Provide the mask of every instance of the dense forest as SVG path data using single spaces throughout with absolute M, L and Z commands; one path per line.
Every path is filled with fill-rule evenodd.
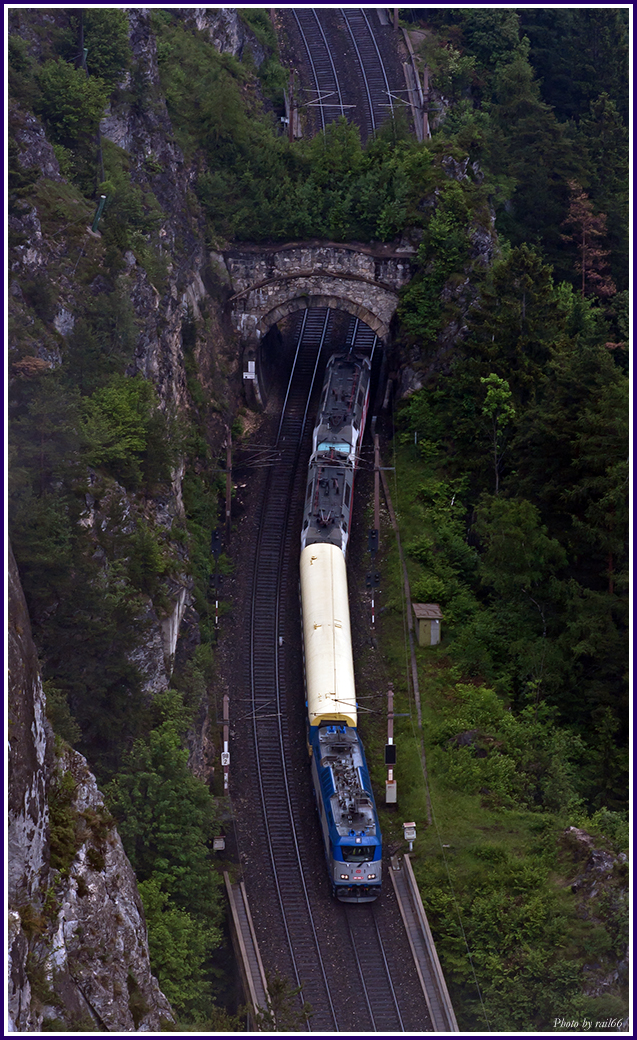
M 281 130 L 282 90 L 287 80 L 267 8 L 240 10 L 264 57 L 222 55 L 178 8 L 149 12 L 159 79 L 132 52 L 125 10 L 98 8 L 10 12 L 8 49 L 9 383 L 9 525 L 45 677 L 48 709 L 57 734 L 85 754 L 106 792 L 138 879 L 147 917 L 154 971 L 186 1028 L 215 1028 L 223 998 L 214 958 L 222 927 L 219 882 L 208 851 L 218 809 L 206 784 L 189 773 L 186 740 L 214 682 L 214 627 L 208 586 L 212 565 L 208 538 L 218 519 L 219 445 L 209 438 L 212 413 L 240 433 L 240 416 L 220 385 L 217 398 L 203 395 L 197 373 L 197 327 L 191 315 L 181 328 L 188 405 L 178 410 L 134 362 L 142 322 L 126 287 L 131 254 L 161 300 L 168 300 L 177 259 L 200 241 L 211 251 L 230 241 L 277 242 L 307 238 L 387 243 L 407 231 L 420 241 L 413 278 L 402 294 L 392 352 L 395 368 L 408 368 L 419 389 L 395 407 L 395 448 L 410 500 L 401 500 L 414 600 L 440 603 L 446 621 L 443 666 L 454 691 L 433 738 L 449 788 L 469 794 L 488 787 L 495 810 L 530 813 L 556 827 L 589 826 L 618 852 L 627 849 L 628 749 L 628 10 L 621 8 L 407 8 L 400 14 L 430 75 L 430 138 L 419 144 L 399 117 L 362 148 L 358 129 L 341 119 L 322 135 L 290 143 Z M 547 1028 L 553 999 L 573 1013 L 619 1014 L 617 998 L 581 999 L 578 972 L 587 955 L 568 931 L 545 938 L 517 920 L 518 960 L 494 952 L 477 965 L 495 1028 L 527 1028 L 529 1008 L 510 997 L 546 974 L 546 993 L 532 1028 Z M 135 655 L 151 610 L 161 619 L 170 613 L 173 578 L 186 571 L 192 581 L 201 642 L 174 670 L 170 688 L 148 701 Z M 169 117 L 172 146 L 190 172 L 188 191 L 178 197 L 166 161 L 150 154 L 141 164 L 98 130 L 105 113 L 124 109 L 142 121 Z M 454 955 L 442 881 L 428 877 L 432 923 L 440 932 L 461 1020 L 470 1028 L 483 1028 L 459 954 Z M 20 162 L 24 127 L 36 116 L 60 166 L 57 179 Z M 626 907 L 610 899 L 600 957 L 626 944 Z M 149 503 L 168 497 L 182 462 L 185 517 L 161 524 Z M 449 738 L 461 730 L 476 730 L 499 754 L 480 758 L 464 747 L 445 760 Z M 30 268 L 24 258 L 35 213 L 49 249 L 46 266 Z M 160 231 L 168 220 L 180 225 L 172 256 L 163 248 Z M 58 299 L 73 300 L 74 325 L 60 331 Z M 574 943 L 568 979 L 550 951 Z M 493 264 L 484 265 L 475 243 L 486 234 L 495 242 Z M 98 236 L 85 237 L 100 197 L 107 196 Z M 531 925 L 540 932 L 554 912 L 545 906 Z M 510 917 L 493 903 L 505 934 Z M 87 520 L 97 502 L 100 524 Z

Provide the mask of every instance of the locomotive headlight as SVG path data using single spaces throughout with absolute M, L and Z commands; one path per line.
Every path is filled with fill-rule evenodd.
M 349 875 L 347 874 L 341 874 L 340 877 L 340 879 L 345 880 L 349 880 Z
M 368 880 L 376 879 L 377 875 L 374 873 L 370 874 L 368 874 L 367 877 Z

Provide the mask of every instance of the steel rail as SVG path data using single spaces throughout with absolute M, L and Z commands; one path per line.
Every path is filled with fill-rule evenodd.
M 388 99 L 389 106 L 393 114 L 394 107 L 393 104 L 393 96 L 390 89 L 389 82 L 386 72 L 384 63 L 372 28 L 365 9 L 359 9 L 365 21 L 378 58 L 380 67 L 382 72 Z
M 319 98 L 324 90 L 331 91 L 331 83 L 321 84 L 309 38 L 310 27 L 306 22 L 307 36 L 296 10 L 292 9 L 294 17 L 307 53 Z M 306 12 L 308 16 L 314 18 L 331 68 L 340 108 L 340 114 L 344 116 L 344 108 L 339 80 L 327 40 L 316 11 L 313 8 Z M 322 128 L 324 132 L 326 128 L 325 114 L 323 105 L 319 104 Z
M 374 906 L 368 905 L 355 908 L 347 907 L 345 914 L 355 958 L 370 1018 L 372 1029 L 376 1032 L 395 1032 L 397 1023 L 401 1032 L 405 1031 L 404 1023 L 386 956 Z
M 377 917 L 374 908 L 371 907 L 374 924 L 379 946 L 385 967 L 386 974 L 394 1003 L 397 1015 L 400 1023 L 401 1029 L 404 1033 L 404 1025 L 400 1009 L 399 1003 L 397 999 L 391 972 L 390 972 L 380 931 L 378 924 Z
M 370 130 L 375 134 L 376 125 L 368 80 L 365 71 L 364 65 L 356 39 L 349 21 L 345 12 L 345 9 L 341 8 L 340 11 L 348 30 L 357 55 L 362 76 L 367 96 L 370 118 Z
M 317 26 L 320 32 L 331 67 L 338 96 L 338 100 L 340 108 L 340 114 L 344 116 L 344 108 L 339 79 L 329 46 L 324 31 L 317 14 L 316 10 L 312 8 L 312 12 L 316 20 Z M 317 89 L 320 93 L 318 82 L 317 84 Z
M 340 12 L 347 28 L 356 52 L 367 96 L 370 118 L 370 128 L 373 134 L 377 128 L 377 124 L 372 97 L 372 91 L 370 83 L 372 72 L 362 53 L 362 38 L 360 48 L 354 31 L 353 18 L 361 16 L 373 45 L 384 83 L 389 106 L 393 115 L 393 103 L 384 64 L 372 29 L 368 19 L 363 9 L 340 8 Z M 377 107 L 388 103 L 384 101 L 376 101 Z
M 298 335 L 296 350 L 292 365 L 290 376 L 284 400 L 281 411 L 280 420 L 274 447 L 277 448 L 282 429 L 290 392 L 293 384 L 294 376 L 308 316 L 310 312 L 307 308 L 303 313 L 301 328 Z
M 265 535 L 271 533 L 267 524 L 269 494 L 275 481 L 271 470 L 268 477 L 257 542 L 257 563 L 255 567 L 251 614 L 251 646 L 250 663 L 253 729 L 257 771 L 267 845 L 288 948 L 297 985 L 309 982 L 301 977 L 290 918 L 300 911 L 305 918 L 300 923 L 308 936 L 312 936 L 315 951 L 312 955 L 315 975 L 321 978 L 334 1027 L 338 1031 L 338 1024 L 316 930 L 303 870 L 286 761 L 286 742 L 284 732 L 284 710 L 278 648 L 282 592 L 281 579 L 289 525 L 287 508 L 275 518 L 279 523 L 275 544 L 266 555 L 264 549 Z M 309 404 L 329 321 L 329 309 L 325 315 L 302 418 L 296 435 L 282 451 L 287 456 L 285 469 L 278 472 L 279 485 L 287 485 L 288 494 L 283 499 L 286 506 L 292 494 L 294 478 L 306 425 Z M 268 601 L 275 604 L 273 612 L 274 624 L 269 651 L 259 646 L 259 635 L 257 631 L 257 611 L 263 584 L 260 566 L 265 555 L 275 576 L 275 593 Z M 275 695 L 275 712 L 265 717 L 258 710 L 266 705 L 258 704 L 256 669 L 257 658 L 263 653 L 275 663 L 272 676 Z M 298 420 L 291 405 L 291 397 L 302 341 L 307 325 L 307 311 L 303 320 L 286 395 L 286 404 L 279 426 L 276 444 L 281 439 L 286 419 L 294 427 Z M 287 870 L 294 871 L 296 905 L 283 890 L 281 878 L 287 877 Z M 268 729 L 264 740 L 262 723 L 265 718 L 275 719 Z M 278 744 L 279 760 L 273 764 L 273 749 Z M 267 782 L 265 771 L 266 762 L 269 768 L 271 784 Z M 290 846 L 294 849 L 295 859 L 290 856 Z M 271 566 L 276 558 L 276 568 Z
M 353 932 L 350 920 L 348 916 L 347 922 L 353 951 L 362 986 L 364 996 L 373 1030 L 377 1032 L 369 995 L 365 979 L 365 974 L 362 967 L 358 951 L 358 941 Z

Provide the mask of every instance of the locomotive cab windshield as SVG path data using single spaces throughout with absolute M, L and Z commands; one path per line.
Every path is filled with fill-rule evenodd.
M 317 451 L 320 453 L 332 451 L 347 456 L 351 450 L 351 445 L 347 442 L 339 442 L 332 440 L 328 441 L 323 441 L 318 444 Z
M 375 854 L 375 846 L 361 845 L 352 846 L 346 845 L 341 845 L 340 847 L 344 863 L 354 863 L 369 862 L 373 861 Z

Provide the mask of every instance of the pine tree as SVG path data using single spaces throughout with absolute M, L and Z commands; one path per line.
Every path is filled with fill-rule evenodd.
M 562 222 L 562 226 L 572 226 L 573 234 L 560 236 L 566 242 L 573 242 L 578 250 L 579 258 L 575 265 L 576 270 L 581 273 L 581 295 L 592 294 L 605 298 L 615 295 L 616 287 L 607 269 L 610 250 L 601 248 L 600 241 L 606 234 L 606 215 L 602 213 L 595 215 L 588 195 L 576 181 L 572 180 L 569 184 L 571 194 L 568 217 Z
M 580 120 L 577 140 L 582 154 L 586 156 L 586 172 L 582 171 L 582 179 L 596 207 L 607 215 L 607 244 L 611 251 L 610 260 L 612 276 L 620 291 L 628 287 L 629 227 L 629 136 L 615 101 L 603 92 L 590 106 L 590 114 Z

